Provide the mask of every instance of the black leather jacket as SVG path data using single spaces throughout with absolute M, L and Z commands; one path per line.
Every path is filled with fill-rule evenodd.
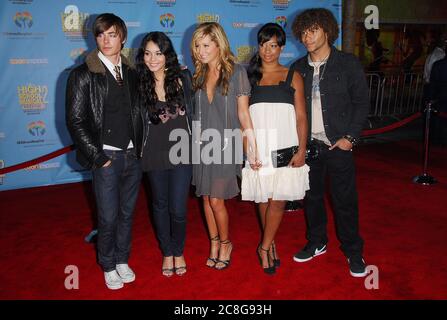
M 182 86 L 184 95 L 185 106 L 187 118 L 187 123 L 190 136 L 192 133 L 192 128 L 191 130 L 192 120 L 192 116 L 195 110 L 194 103 L 194 98 L 192 86 L 192 77 L 190 71 L 186 69 L 181 70 L 180 78 L 182 82 Z M 144 121 L 143 146 L 146 146 L 147 140 L 149 133 L 149 128 L 150 120 L 149 111 L 147 106 L 140 106 L 141 111 Z
M 363 68 L 359 61 L 354 55 L 343 53 L 332 46 L 330 55 L 325 68 L 320 66 L 320 89 L 321 101 L 325 131 L 327 137 L 332 144 L 345 135 L 349 135 L 357 139 L 359 138 L 364 125 L 366 121 L 370 106 L 367 83 Z M 295 70 L 300 73 L 303 78 L 307 112 L 309 116 L 312 104 L 312 91 L 313 67 L 309 65 L 307 55 L 294 62 L 290 68 Z M 308 121 L 311 122 L 311 117 L 308 117 Z M 323 68 L 325 73 L 321 76 Z
M 96 49 L 87 56 L 85 63 L 72 70 L 68 78 L 66 90 L 66 123 L 71 136 L 76 148 L 76 159 L 82 166 L 88 169 L 93 169 L 101 167 L 109 160 L 103 150 L 103 136 L 104 106 L 105 99 L 108 91 L 108 85 L 105 67 L 101 62 L 98 56 L 98 50 Z M 137 156 L 141 157 L 143 134 L 143 127 L 137 92 L 137 78 L 135 70 L 131 68 L 128 60 L 122 55 L 122 69 L 124 81 L 128 82 L 129 92 L 131 99 L 131 113 L 133 128 L 133 139 Z

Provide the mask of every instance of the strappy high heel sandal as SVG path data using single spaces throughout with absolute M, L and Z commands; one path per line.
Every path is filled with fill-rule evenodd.
M 212 268 L 214 268 L 216 264 L 218 261 L 218 253 L 217 251 L 217 256 L 213 258 L 211 256 L 207 258 L 206 266 Z M 220 240 L 219 236 L 218 235 L 210 239 L 211 242 L 219 242 Z M 208 264 L 211 263 L 213 264 Z
M 170 268 L 163 268 L 162 266 L 162 275 L 166 277 L 170 277 L 174 274 L 175 270 L 175 267 L 174 266 Z M 168 258 L 168 257 L 164 257 L 164 258 Z M 170 257 L 171 258 L 173 259 L 173 257 Z
M 275 266 L 272 261 L 272 265 L 271 266 L 271 261 L 269 253 L 269 250 L 263 248 L 261 244 L 262 243 L 260 243 L 257 248 L 257 255 L 259 259 L 261 266 L 266 274 L 271 275 L 275 274 L 276 270 L 275 271 Z M 260 250 L 266 252 L 268 263 L 269 266 L 268 267 L 264 267 L 263 264 L 262 256 L 260 252 Z
M 217 259 L 217 261 L 215 265 L 215 269 L 220 270 L 222 270 L 228 268 L 230 264 L 231 260 L 231 255 L 233 247 L 231 241 L 227 239 L 228 240 L 220 241 L 221 246 L 222 244 L 229 245 L 228 254 L 229 258 L 225 260 L 223 260 Z M 218 267 L 219 262 L 220 263 L 224 264 L 220 267 Z
M 271 249 L 272 253 L 272 257 L 273 263 L 276 268 L 279 267 L 280 267 L 280 259 L 277 257 L 276 246 L 274 242 L 272 242 Z
M 183 276 L 187 271 L 187 268 L 186 263 L 187 262 L 183 261 L 184 264 L 180 266 L 176 266 L 176 263 L 175 258 L 177 257 L 174 257 L 174 270 L 175 274 L 179 276 Z M 183 256 L 183 260 L 185 260 L 184 258 Z

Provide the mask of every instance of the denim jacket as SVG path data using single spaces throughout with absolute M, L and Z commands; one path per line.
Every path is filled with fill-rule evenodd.
M 326 65 L 324 74 L 320 80 L 320 91 L 323 120 L 326 136 L 332 144 L 345 135 L 349 135 L 357 139 L 359 138 L 368 115 L 370 106 L 367 83 L 363 68 L 359 61 L 354 55 L 342 52 L 332 47 L 331 52 Z M 308 64 L 308 56 L 306 55 L 293 63 L 290 68 L 300 73 L 303 78 L 304 84 L 304 89 L 307 113 L 310 114 L 312 103 L 312 91 L 313 67 Z M 311 117 L 307 120 L 311 122 Z

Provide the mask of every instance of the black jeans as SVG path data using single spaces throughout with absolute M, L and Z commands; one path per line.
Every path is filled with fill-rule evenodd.
M 150 170 L 148 174 L 152 192 L 153 214 L 157 236 L 163 256 L 174 256 L 178 257 L 183 255 L 184 246 L 186 234 L 186 224 L 187 202 L 191 182 L 192 170 L 192 165 L 179 165 L 173 169 L 161 170 Z
M 335 217 L 336 228 L 338 237 L 341 243 L 341 249 L 347 257 L 357 254 L 362 254 L 363 250 L 363 241 L 359 234 L 358 201 L 356 188 L 355 167 L 352 152 L 348 151 L 344 151 L 338 148 L 329 151 L 327 147 L 322 147 L 319 159 L 308 163 L 310 167 L 309 180 L 310 178 L 310 190 L 307 191 L 305 201 L 305 211 L 307 227 L 306 238 L 312 244 L 324 244 L 328 242 L 327 233 L 327 215 L 324 202 L 325 186 L 326 173 L 330 179 L 330 189 Z
M 124 151 L 113 151 L 105 150 L 106 155 L 110 158 L 112 162 L 110 166 L 93 170 L 93 181 L 98 213 L 98 240 L 97 244 L 98 252 L 98 261 L 104 272 L 115 270 L 116 264 L 127 263 L 129 256 L 131 245 L 131 233 L 134 210 L 138 194 L 142 174 L 140 161 L 136 157 L 134 149 Z
M 447 119 L 442 117 L 437 114 L 432 114 L 431 125 L 430 139 L 433 144 L 443 146 L 447 146 Z

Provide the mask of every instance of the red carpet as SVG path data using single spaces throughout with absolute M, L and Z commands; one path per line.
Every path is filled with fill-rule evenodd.
M 197 199 L 192 196 L 189 202 L 188 230 L 185 253 L 189 272 L 183 277 L 175 276 L 169 279 L 161 275 L 161 257 L 149 217 L 145 189 L 141 188 L 135 217 L 133 246 L 130 264 L 136 273 L 137 280 L 117 292 L 106 289 L 100 269 L 96 262 L 94 246 L 83 241 L 92 226 L 89 198 L 91 194 L 90 183 L 82 183 L 0 192 L 1 248 L 0 299 L 238 299 L 447 299 L 447 259 L 444 246 L 447 242 L 447 211 L 446 207 L 447 189 L 447 149 L 432 148 L 429 173 L 440 182 L 432 186 L 421 186 L 411 182 L 412 177 L 421 173 L 422 149 L 419 142 L 404 142 L 361 146 L 356 152 L 360 211 L 361 233 L 365 241 L 365 260 L 379 269 L 379 290 L 366 290 L 363 279 L 349 276 L 347 263 L 338 246 L 331 217 L 329 227 L 328 253 L 307 263 L 299 264 L 292 261 L 293 254 L 305 244 L 305 224 L 302 212 L 289 213 L 285 215 L 276 241 L 282 264 L 274 277 L 264 275 L 254 252 L 259 239 L 259 230 L 253 204 L 236 200 L 229 201 L 230 228 L 234 249 L 230 268 L 224 271 L 211 270 L 204 265 L 209 250 L 209 246 Z M 79 270 L 79 290 L 67 290 L 64 286 L 66 265 L 76 265 Z

